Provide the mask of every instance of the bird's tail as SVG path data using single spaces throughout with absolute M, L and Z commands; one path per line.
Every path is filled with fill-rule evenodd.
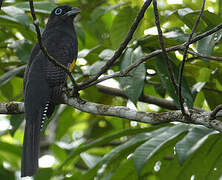
M 25 92 L 24 100 L 25 104 L 25 116 L 26 122 L 24 138 L 23 143 L 23 147 L 21 167 L 21 176 L 23 177 L 28 176 L 32 176 L 37 172 L 38 168 L 38 163 L 40 139 L 41 126 L 43 125 L 47 112 L 50 94 L 51 94 L 51 90 L 48 86 L 46 82 L 40 78 L 36 78 L 37 74 L 34 74 L 36 79 L 32 78 L 34 79 L 29 78 L 29 80 L 26 85 Z
M 25 127 L 25 131 L 23 143 L 23 147 L 22 162 L 21 166 L 22 166 L 21 172 L 21 176 L 23 177 L 28 176 L 32 176 L 37 172 L 38 168 L 38 159 L 39 151 L 40 133 L 40 122 L 42 121 L 36 121 L 33 123 L 29 123 L 27 122 Z

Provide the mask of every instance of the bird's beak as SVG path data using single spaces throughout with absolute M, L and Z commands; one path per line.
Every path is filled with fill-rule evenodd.
M 79 8 L 73 7 L 71 10 L 64 14 L 64 16 L 75 16 L 80 13 L 81 10 Z

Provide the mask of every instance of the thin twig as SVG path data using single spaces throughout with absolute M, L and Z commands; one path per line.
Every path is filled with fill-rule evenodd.
M 222 90 L 220 90 L 212 88 L 203 87 L 203 90 L 215 92 L 221 94 L 222 94 Z
M 126 74 L 139 65 L 149 59 L 158 55 L 162 53 L 162 50 L 156 50 L 151 53 L 143 57 L 134 63 L 132 64 L 124 70 L 125 71 L 120 73 L 125 74 Z M 197 36 L 191 40 L 189 44 L 195 43 L 197 41 L 201 40 L 201 39 L 210 35 L 222 29 L 222 24 L 219 25 L 212 29 Z M 93 83 L 94 81 L 98 79 L 99 78 L 95 78 L 95 80 L 91 79 L 85 82 L 81 83 L 79 83 L 79 89 L 85 89 L 97 83 Z M 218 57 L 202 55 L 198 53 L 188 50 L 188 53 L 201 57 L 213 60 L 220 61 L 221 59 L 222 58 Z M 174 46 L 173 46 L 169 48 L 166 48 L 166 51 L 169 52 L 179 50 L 184 51 L 186 43 L 183 44 Z M 118 77 L 118 74 L 117 75 Z
M 199 35 L 198 35 L 191 40 L 188 44 L 193 44 L 193 43 L 202 39 L 205 37 L 206 37 L 222 29 L 222 23 L 218 25 L 210 30 L 203 33 Z M 185 46 L 187 43 L 184 43 Z
M 127 75 L 127 73 L 123 73 L 119 71 L 120 72 L 117 72 L 113 74 L 109 75 L 105 75 L 102 77 L 94 81 L 87 85 L 87 87 L 94 85 L 109 79 L 120 77 L 125 77 L 130 75 Z
M 190 50 L 187 50 L 187 54 L 188 53 L 193 55 L 196 56 L 191 58 L 205 58 L 205 59 L 217 61 L 222 62 L 222 57 L 210 56 L 201 54 Z M 187 58 L 186 62 L 188 60 Z
M 216 119 L 216 116 L 219 111 L 222 110 L 222 105 L 219 105 L 211 112 L 210 117 L 209 119 L 212 120 Z
M 78 86 L 74 79 L 75 78 L 73 78 L 71 73 L 67 67 L 60 63 L 53 57 L 49 54 L 42 41 L 41 33 L 40 30 L 38 21 L 36 17 L 33 3 L 33 0 L 29 0 L 29 2 L 31 13 L 33 20 L 33 24 L 34 24 L 37 35 L 38 41 L 40 48 L 41 49 L 43 54 L 47 57 L 47 59 L 55 65 L 59 67 L 65 71 L 66 73 L 70 78 L 71 82 L 72 82 L 75 89 L 76 90 L 78 91 Z
M 173 71 L 171 63 L 166 50 L 164 43 L 162 32 L 160 25 L 159 16 L 157 4 L 157 1 L 155 0 L 153 0 L 153 4 L 155 19 L 156 26 L 158 31 L 159 39 L 163 55 L 166 61 L 169 75 L 172 83 L 175 89 L 176 94 L 177 92 L 177 86 Z
M 188 49 L 193 35 L 200 21 L 200 19 L 204 10 L 206 0 L 203 0 L 203 2 L 201 10 L 199 15 L 192 30 L 191 34 L 190 34 L 187 42 L 185 46 L 184 54 L 183 55 L 183 59 L 182 63 L 180 67 L 179 78 L 179 84 L 178 91 L 179 101 L 181 108 L 182 114 L 187 117 L 189 117 L 188 112 L 185 111 L 184 103 L 185 103 L 183 98 L 182 95 L 182 85 L 183 73 L 186 60 L 187 54 Z
M 92 82 L 92 83 L 85 85 L 83 89 L 87 88 L 91 86 L 99 83 L 108 79 L 114 78 L 117 77 L 122 77 L 127 76 L 129 72 L 133 70 L 133 69 L 137 67 L 142 63 L 156 56 L 161 54 L 164 51 L 160 50 L 156 50 L 151 53 L 147 55 L 146 55 L 135 62 L 129 66 L 125 69 L 121 71 L 119 71 L 111 75 L 106 75 L 101 78 L 97 79 L 97 80 Z M 213 60 L 217 61 L 222 62 L 222 58 L 220 57 L 210 56 L 204 55 L 194 52 L 190 50 L 188 50 L 188 54 L 189 53 L 193 55 L 197 56 L 197 58 L 206 58 L 210 60 Z M 185 50 L 185 46 L 182 44 L 183 45 L 179 45 L 168 48 L 166 48 L 166 52 L 170 52 L 180 50 L 180 51 L 184 51 Z
M 113 57 L 109 60 L 107 62 L 95 76 L 88 80 L 84 82 L 79 84 L 79 88 L 82 89 L 86 89 L 84 88 L 88 86 L 87 85 L 92 83 L 92 82 L 96 80 L 111 67 L 114 63 L 121 55 L 123 51 L 124 51 L 128 44 L 131 40 L 133 36 L 133 35 L 137 28 L 140 22 L 144 16 L 144 14 L 146 10 L 149 6 L 152 0 L 146 0 L 143 6 L 139 12 L 127 35 L 125 39 L 120 46 L 118 50 L 114 53 Z

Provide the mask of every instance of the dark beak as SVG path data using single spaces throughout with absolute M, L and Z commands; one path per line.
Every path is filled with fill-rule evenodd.
M 80 13 L 81 10 L 79 8 L 73 7 L 72 9 L 65 14 L 63 15 L 66 16 L 73 16 L 73 17 Z

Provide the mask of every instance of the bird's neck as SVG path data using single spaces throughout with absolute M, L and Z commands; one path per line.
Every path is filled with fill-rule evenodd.
M 75 31 L 74 27 L 73 22 L 62 21 L 64 22 L 60 22 L 55 24 L 50 24 L 48 23 L 46 27 L 45 32 L 50 33 L 51 31 L 55 32 L 56 31 L 62 32 L 68 35 L 73 37 L 75 33 Z M 43 35 L 44 37 L 44 32 Z

